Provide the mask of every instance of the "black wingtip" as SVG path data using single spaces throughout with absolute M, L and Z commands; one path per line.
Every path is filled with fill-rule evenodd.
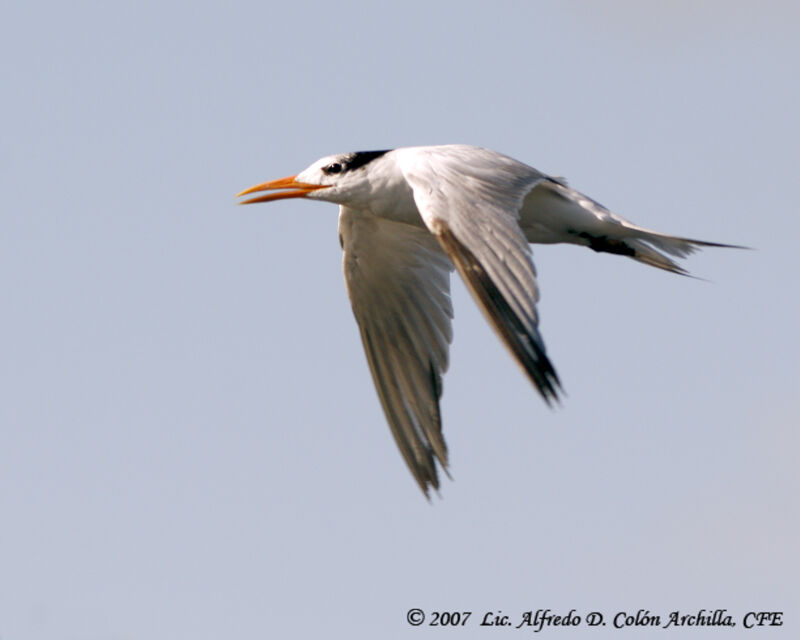
M 547 356 L 543 345 L 534 325 L 520 317 L 513 309 L 484 267 L 474 254 L 460 242 L 447 224 L 440 221 L 435 231 L 443 247 L 448 254 L 481 308 L 493 327 L 547 404 L 552 407 L 554 402 L 560 403 L 559 396 L 561 384 L 555 369 Z

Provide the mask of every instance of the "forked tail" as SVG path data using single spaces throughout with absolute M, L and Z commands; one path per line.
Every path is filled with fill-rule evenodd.
M 669 257 L 684 258 L 703 247 L 747 249 L 748 247 L 697 240 L 667 235 L 638 228 L 627 228 L 631 233 L 631 237 L 626 237 L 593 236 L 588 233 L 577 234 L 586 240 L 589 247 L 598 252 L 605 252 L 628 256 L 642 263 L 682 275 L 689 275 L 688 271 L 679 265 Z

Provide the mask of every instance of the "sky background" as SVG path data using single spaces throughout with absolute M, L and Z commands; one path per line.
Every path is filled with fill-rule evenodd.
M 799 475 L 798 206 L 800 11 L 793 2 L 315 2 L 12 2 L 0 24 L 3 132 L 0 147 L 0 638 L 7 640 L 499 637 L 504 632 L 476 626 L 485 611 L 501 611 L 516 620 L 527 610 L 670 613 L 726 608 L 739 624 L 734 630 L 694 630 L 685 637 L 796 637 L 800 629 Z M 680 277 L 572 246 L 533 247 L 542 296 L 539 308 L 544 339 L 568 394 L 561 408 L 548 410 L 494 335 L 460 283 L 454 280 L 455 336 L 442 406 L 453 479 L 426 503 L 397 451 L 377 401 L 342 281 L 335 206 L 297 200 L 237 209 L 234 193 L 255 183 L 292 174 L 332 152 L 456 142 L 488 146 L 554 174 L 638 224 L 688 237 L 753 246 L 757 251 L 706 250 L 684 264 L 704 281 Z M 404 618 L 409 609 L 475 612 L 465 629 L 411 628 Z M 750 610 L 785 611 L 785 627 L 744 633 L 740 619 Z M 610 628 L 548 631 L 560 637 L 634 637 Z

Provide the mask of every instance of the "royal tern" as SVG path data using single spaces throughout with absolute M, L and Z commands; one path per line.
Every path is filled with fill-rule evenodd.
M 449 458 L 442 434 L 439 403 L 452 335 L 452 309 L 449 288 L 450 273 L 455 267 L 488 320 L 548 405 L 559 398 L 561 386 L 538 329 L 537 303 L 539 295 L 529 243 L 574 243 L 597 251 L 623 255 L 652 266 L 681 274 L 687 273 L 668 256 L 683 258 L 702 246 L 733 247 L 663 234 L 634 225 L 568 185 L 563 179 L 550 176 L 500 153 L 463 144 L 349 153 L 321 158 L 299 174 L 253 186 L 237 195 L 269 192 L 239 203 L 246 204 L 300 197 L 339 204 L 339 232 L 345 281 L 376 389 L 397 445 L 423 493 L 439 487 L 436 460 L 446 472 Z

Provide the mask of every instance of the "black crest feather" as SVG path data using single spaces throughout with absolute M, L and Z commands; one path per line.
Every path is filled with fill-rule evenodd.
M 352 153 L 348 158 L 344 164 L 345 171 L 355 170 L 364 166 L 370 162 L 384 155 L 391 150 L 387 149 L 388 150 L 370 151 L 360 151 Z

